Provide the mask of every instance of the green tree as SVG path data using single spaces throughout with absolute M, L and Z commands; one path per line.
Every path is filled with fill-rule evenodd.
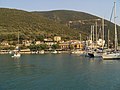
M 42 44 L 40 45 L 39 46 L 39 50 L 43 50 L 48 49 L 48 46 L 46 44 Z
M 30 45 L 29 48 L 31 51 L 38 51 L 48 49 L 48 46 L 45 44 L 42 44 L 38 45 Z
M 61 47 L 57 44 L 53 44 L 51 48 L 54 49 L 59 49 Z
M 28 47 L 30 50 L 31 51 L 36 51 L 36 45 L 31 45 Z
M 38 35 L 40 36 L 36 36 L 37 40 L 44 41 L 44 36 L 42 35 Z

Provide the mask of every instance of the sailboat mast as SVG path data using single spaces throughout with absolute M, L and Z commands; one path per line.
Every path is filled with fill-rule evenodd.
M 94 41 L 94 24 L 92 29 L 93 31 L 93 43 Z
M 18 31 L 18 47 L 19 45 L 19 29 Z
M 109 48 L 109 28 L 108 30 L 108 50 Z
M 93 26 L 91 24 L 91 48 L 93 48 Z
M 96 28 L 96 49 L 97 47 L 97 38 L 98 40 L 97 31 L 97 19 L 95 23 L 96 27 L 95 30 Z
M 103 41 L 102 44 L 102 48 L 104 48 L 104 42 L 103 44 L 104 40 L 104 19 L 102 17 L 102 31 L 103 29 L 102 36 Z
M 117 49 L 117 33 L 116 20 L 116 0 L 114 2 L 114 18 L 115 30 L 115 52 Z
M 92 28 L 92 24 L 91 27 L 91 43 L 92 41 L 92 32 L 93 34 Z

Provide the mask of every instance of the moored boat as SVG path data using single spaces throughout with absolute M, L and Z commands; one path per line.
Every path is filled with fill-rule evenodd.
M 104 53 L 102 56 L 103 59 L 106 60 L 110 60 L 113 59 L 111 60 L 116 59 L 120 59 L 120 53 L 118 52 L 112 52 L 108 53 Z
M 22 55 L 18 52 L 15 52 L 13 56 L 10 57 L 15 58 L 20 58 L 21 56 Z
M 108 59 L 112 60 L 111 59 L 113 60 L 114 59 L 120 59 L 120 52 L 117 51 L 118 44 L 117 35 L 117 31 L 115 19 L 116 15 L 116 2 L 114 2 L 114 16 L 115 30 L 115 45 L 114 52 L 107 52 L 104 54 L 102 56 L 104 60 Z

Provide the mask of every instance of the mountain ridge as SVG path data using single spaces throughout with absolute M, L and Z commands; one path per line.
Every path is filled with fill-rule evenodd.
M 87 32 L 90 32 L 90 24 L 86 24 L 86 25 L 80 23 L 75 23 L 75 25 L 70 25 L 69 27 L 69 21 L 87 20 L 92 19 L 101 19 L 100 17 L 94 16 L 90 14 L 83 12 L 74 11 L 68 10 L 63 10 L 47 11 L 43 11 L 37 12 L 39 11 L 34 11 L 30 12 L 22 10 L 12 9 L 4 8 L 0 8 L 0 32 L 1 30 L 0 37 L 0 41 L 5 40 L 17 40 L 17 36 L 16 34 L 19 29 L 20 31 L 20 38 L 21 40 L 26 39 L 34 39 L 38 40 L 42 38 L 41 37 L 47 38 L 48 37 L 52 37 L 56 35 L 58 35 L 62 37 L 64 39 L 79 39 L 79 33 L 83 34 L 82 35 L 82 40 L 85 40 L 88 35 L 90 35 L 91 34 Z M 109 23 L 110 29 L 112 29 L 114 28 L 113 23 L 109 22 L 106 20 L 105 19 L 105 23 L 107 24 Z M 113 30 L 111 30 L 111 35 L 113 32 Z M 109 27 L 105 28 L 107 30 L 108 28 Z
M 96 20 L 100 19 L 101 21 L 100 20 L 101 26 L 100 28 L 100 26 L 96 28 L 101 29 L 102 29 L 102 18 L 85 12 L 76 11 L 66 10 L 53 10 L 55 11 L 50 11 L 38 12 L 34 12 L 36 13 L 40 14 L 39 13 L 51 20 L 51 19 L 55 21 L 57 21 L 63 24 L 69 23 L 68 22 L 73 20 L 75 23 L 75 21 L 79 22 L 80 19 L 80 21 L 84 20 L 82 21 L 86 20 L 87 21 L 92 20 Z M 104 29 L 105 27 L 105 34 L 106 32 L 105 36 L 106 42 L 107 40 L 108 31 L 107 33 L 108 29 L 110 30 L 110 36 L 111 36 L 113 37 L 109 37 L 111 38 L 110 39 L 113 43 L 114 39 L 114 37 L 113 39 L 114 35 L 114 23 L 107 20 L 104 20 L 105 24 Z M 81 24 L 82 27 L 81 28 L 79 23 L 79 27 L 77 29 L 80 30 L 80 28 L 83 32 L 87 33 L 90 32 L 90 27 L 91 29 L 90 25 L 93 25 L 93 23 L 91 24 L 90 22 L 88 26 L 88 24 L 85 25 Z M 120 42 L 119 36 L 120 38 L 119 34 L 120 36 L 120 28 L 117 24 L 118 34 L 118 38 Z M 71 27 L 73 30 L 74 26 L 75 26 L 75 29 L 76 27 L 77 26 L 73 25 L 73 27 Z M 94 26 L 95 26 L 96 21 L 95 23 L 94 21 Z M 58 20 L 60 19 L 61 21 Z M 99 29 L 98 31 L 100 31 Z

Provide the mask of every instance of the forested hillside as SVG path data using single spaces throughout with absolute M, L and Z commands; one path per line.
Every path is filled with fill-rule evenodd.
M 1 12 L 0 15 L 0 40 L 17 40 L 17 33 L 19 30 L 20 34 L 20 39 L 39 39 L 43 37 L 52 37 L 56 35 L 59 35 L 63 37 L 64 38 L 68 39 L 73 38 L 77 38 L 79 34 L 79 31 L 74 31 L 76 30 L 71 29 L 64 25 L 53 21 L 54 20 L 50 20 L 46 18 L 41 15 L 40 15 L 33 13 L 20 10 L 10 9 L 5 9 L 1 8 L 0 11 Z
M 91 25 L 94 25 L 95 26 L 97 20 L 97 25 L 98 23 L 97 28 L 99 33 L 98 34 L 99 37 L 102 37 L 102 18 L 96 16 L 83 12 L 74 11 L 68 10 L 55 10 L 53 11 L 49 11 L 39 12 L 35 12 L 33 13 L 37 13 L 41 15 L 42 13 L 42 15 L 50 20 L 53 20 L 62 24 L 66 24 L 68 26 L 72 29 L 80 31 L 86 33 L 88 35 L 90 35 Z M 104 25 L 105 33 L 105 38 L 107 41 L 108 34 L 108 30 L 110 30 L 110 37 L 111 41 L 114 41 L 114 24 L 111 22 L 107 20 L 105 20 L 104 23 L 105 27 Z M 120 40 L 120 27 L 118 26 L 117 25 L 118 36 L 119 42 Z M 69 22 L 72 21 L 72 23 Z
M 33 40 L 41 40 L 44 38 L 50 37 L 52 38 L 57 35 L 62 36 L 63 39 L 79 39 L 79 33 L 83 34 L 82 35 L 82 39 L 85 40 L 90 34 L 90 29 L 91 23 L 94 24 L 95 24 L 94 20 L 97 19 L 102 19 L 100 18 L 86 13 L 73 11 L 63 10 L 52 11 L 44 12 L 31 12 L 20 10 L 4 8 L 0 8 L 0 41 L 6 40 L 10 41 L 15 40 L 17 40 L 17 36 L 18 30 L 20 33 L 20 40 L 28 39 Z M 108 29 L 110 29 L 110 34 L 112 35 L 111 39 L 113 39 L 114 31 L 114 25 L 111 23 L 107 21 L 105 21 L 105 31 L 107 32 Z M 100 25 L 101 22 L 100 20 L 98 23 Z M 100 29 L 100 26 L 97 28 Z M 86 21 L 88 20 L 89 22 Z M 119 33 L 120 35 L 120 32 Z M 107 34 L 106 35 L 107 37 Z

